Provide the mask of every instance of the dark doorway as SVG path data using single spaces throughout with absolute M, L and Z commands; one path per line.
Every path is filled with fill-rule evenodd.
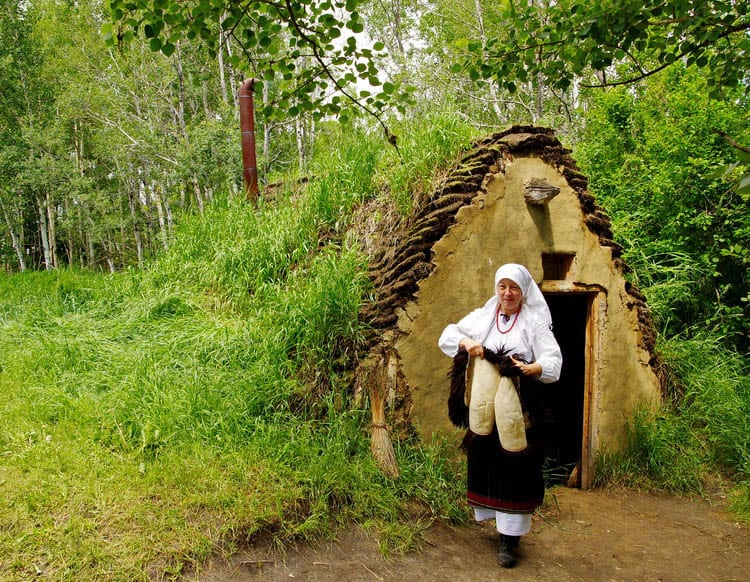
M 545 480 L 548 485 L 567 484 L 581 459 L 583 446 L 584 406 L 586 375 L 586 344 L 587 322 L 591 298 L 589 294 L 581 293 L 559 293 L 545 295 L 553 318 L 553 331 L 562 351 L 563 361 L 561 376 L 558 382 L 544 386 L 544 424 L 546 445 Z M 575 486 L 580 482 L 573 479 Z

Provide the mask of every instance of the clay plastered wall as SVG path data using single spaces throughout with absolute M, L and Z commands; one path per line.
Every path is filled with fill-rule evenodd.
M 592 450 L 604 445 L 617 447 L 627 417 L 641 404 L 659 402 L 660 384 L 648 364 L 649 354 L 639 346 L 637 311 L 626 307 L 629 301 L 622 277 L 613 264 L 610 249 L 602 246 L 585 225 L 577 195 L 555 168 L 535 157 L 517 157 L 505 165 L 505 171 L 487 175 L 484 184 L 485 192 L 458 211 L 456 222 L 433 247 L 434 272 L 421 281 L 414 301 L 409 302 L 399 314 L 398 325 L 401 339 L 396 345 L 413 398 L 412 421 L 423 438 L 429 439 L 432 434 L 459 434 L 447 419 L 448 372 L 451 362 L 436 346 L 443 327 L 483 304 L 494 292 L 493 281 L 495 270 L 504 262 L 524 263 L 538 283 L 543 279 L 542 253 L 561 252 L 576 254 L 570 280 L 576 284 L 595 286 L 600 290 L 596 304 L 599 315 L 598 338 L 595 354 L 596 370 L 590 402 Z M 544 207 L 528 206 L 524 199 L 524 181 L 531 177 L 542 178 L 562 191 Z

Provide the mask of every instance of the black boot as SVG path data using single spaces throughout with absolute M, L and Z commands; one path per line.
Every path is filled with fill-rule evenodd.
M 498 549 L 498 555 L 497 557 L 499 565 L 505 568 L 511 568 L 515 565 L 516 559 L 512 551 L 513 543 L 512 538 L 516 536 L 507 536 L 503 534 L 500 534 Z M 515 542 L 517 546 L 517 538 Z

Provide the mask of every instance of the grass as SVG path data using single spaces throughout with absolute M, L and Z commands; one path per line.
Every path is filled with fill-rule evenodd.
M 625 446 L 619 453 L 601 457 L 597 472 L 600 483 L 618 483 L 650 490 L 692 495 L 703 495 L 716 486 L 728 487 L 732 508 L 738 518 L 750 522 L 750 385 L 746 358 L 724 347 L 719 337 L 707 335 L 689 338 L 675 338 L 663 342 L 659 349 L 674 374 L 676 396 L 673 402 L 665 403 L 659 414 L 638 413 L 630 422 Z
M 329 537 L 339 525 L 355 520 L 379 537 L 384 554 L 418 547 L 422 530 L 434 519 L 466 520 L 463 471 L 443 443 L 426 444 L 410 439 L 395 443 L 401 477 L 395 482 L 381 475 L 370 454 L 368 409 L 355 406 L 351 396 L 351 376 L 366 330 L 356 313 L 370 291 L 365 271 L 367 257 L 354 243 L 352 217 L 360 206 L 382 199 L 406 213 L 441 169 L 439 164 L 461 151 L 471 131 L 453 118 L 441 115 L 417 130 L 399 128 L 405 163 L 376 136 L 342 134 L 316 163 L 315 178 L 302 188 L 278 193 L 273 202 L 261 199 L 257 207 L 218 195 L 202 216 L 181 220 L 169 251 L 144 270 L 102 275 L 73 270 L 0 277 L 0 486 L 0 579 L 17 580 L 33 578 L 103 580 L 171 579 L 215 552 L 228 554 L 262 534 L 271 534 L 280 546 L 289 540 Z M 600 475 L 680 492 L 699 491 L 712 470 L 721 470 L 737 480 L 733 498 L 738 511 L 748 513 L 748 387 L 745 361 L 707 341 L 674 341 L 662 346 L 685 390 L 685 400 L 656 419 L 636 417 L 626 451 L 604 464 Z
M 349 218 L 356 207 L 378 196 L 392 196 L 385 158 L 394 154 L 376 137 L 342 135 L 338 148 L 317 163 L 316 178 L 303 189 L 279 193 L 273 203 L 261 200 L 257 207 L 219 196 L 201 217 L 182 220 L 168 252 L 143 270 L 104 275 L 71 270 L 0 277 L 0 483 L 6 493 L 0 501 L 0 579 L 23 580 L 38 576 L 54 579 L 121 580 L 171 579 L 213 553 L 232 552 L 263 532 L 284 541 L 329 536 L 342 522 L 357 521 L 378 535 L 385 553 L 415 547 L 422 527 L 437 516 L 464 519 L 461 469 L 437 446 L 430 448 L 408 441 L 396 445 L 403 476 L 394 482 L 382 476 L 370 454 L 368 409 L 355 407 L 351 399 L 351 377 L 365 329 L 357 310 L 369 292 L 365 256 L 349 240 Z M 455 135 L 455 149 L 464 134 L 436 124 L 432 132 Z M 430 170 L 426 164 L 409 179 L 427 181 Z M 398 169 L 400 188 L 409 189 L 402 169 Z

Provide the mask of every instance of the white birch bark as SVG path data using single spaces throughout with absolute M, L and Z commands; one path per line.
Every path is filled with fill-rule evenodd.
M 41 198 L 36 198 L 39 221 L 39 230 L 42 243 L 45 269 L 50 271 L 52 268 L 52 262 L 50 252 L 50 242 L 48 237 L 49 233 L 47 223 L 48 222 L 45 202 Z
M 268 160 L 270 160 L 270 142 L 271 138 L 270 131 L 270 124 L 266 121 L 263 128 L 263 158 L 265 161 L 264 174 L 267 175 L 268 169 Z M 263 103 L 264 107 L 268 105 L 270 98 L 268 83 L 263 83 Z
M 48 236 L 49 248 L 52 268 L 58 268 L 58 260 L 56 250 L 56 209 L 51 194 L 47 192 L 46 208 L 48 220 L 47 219 Z
M 132 223 L 133 234 L 136 247 L 136 254 L 139 267 L 143 267 L 144 255 L 142 238 L 139 224 L 137 218 L 136 206 L 134 193 L 129 190 L 128 195 L 129 211 Z
M 157 213 L 160 230 L 160 237 L 164 250 L 168 250 L 169 244 L 167 228 L 164 209 L 162 205 L 162 200 L 158 186 L 151 188 L 151 195 L 157 210 Z
M 20 243 L 19 239 L 16 235 L 11 220 L 4 203 L 0 197 L 0 206 L 2 209 L 5 221 L 7 225 L 11 240 L 12 247 L 17 257 L 19 264 L 19 270 L 22 272 L 26 270 L 25 258 L 24 258 L 22 245 Z
M 500 106 L 495 83 L 491 79 L 487 81 L 490 94 L 492 107 L 499 120 L 503 118 L 502 110 Z M 475 7 L 477 22 L 481 40 L 484 46 L 486 43 L 486 34 L 483 17 L 483 11 L 480 0 L 475 0 Z
M 223 58 L 225 47 L 225 43 L 228 43 L 228 39 L 225 34 L 223 28 L 219 25 L 219 40 L 217 53 L 219 74 L 219 79 L 222 101 L 226 104 L 228 104 L 228 93 L 226 84 L 224 64 L 224 58 Z
M 299 115 L 295 120 L 295 129 L 298 157 L 298 166 L 300 174 L 304 174 L 304 169 L 306 165 L 306 151 L 305 128 L 303 119 Z

